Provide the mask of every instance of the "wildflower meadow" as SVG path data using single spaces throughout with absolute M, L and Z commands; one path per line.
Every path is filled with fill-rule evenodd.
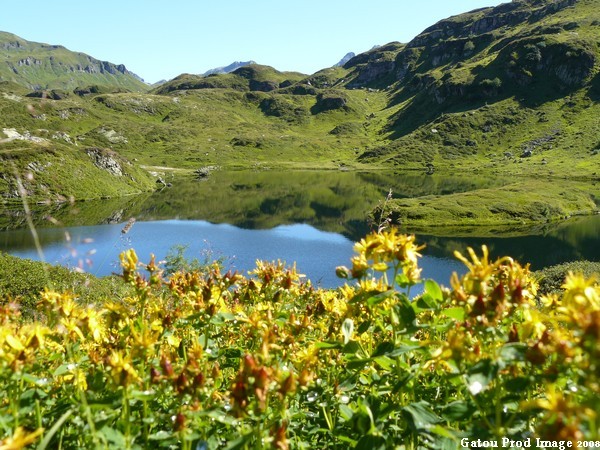
M 368 235 L 355 245 L 356 255 L 336 272 L 347 282 L 338 289 L 319 289 L 286 264 L 258 262 L 254 271 L 247 275 L 223 270 L 218 263 L 203 269 L 174 272 L 167 277 L 157 262 L 140 263 L 133 249 L 121 254 L 122 278 L 129 286 L 127 295 L 87 305 L 70 292 L 41 291 L 33 317 L 21 317 L 18 298 L 6 299 L 0 309 L 0 449 L 131 449 L 164 448 L 193 450 L 224 449 L 448 449 L 473 447 L 485 441 L 517 447 L 525 443 L 600 448 L 600 288 L 596 280 L 570 274 L 560 294 L 540 295 L 530 269 L 507 257 L 491 261 L 486 248 L 455 255 L 467 265 L 464 276 L 454 275 L 446 287 L 422 278 L 418 263 L 420 248 L 414 238 L 391 228 Z

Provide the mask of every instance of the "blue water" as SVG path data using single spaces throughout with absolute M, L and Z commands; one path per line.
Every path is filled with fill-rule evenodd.
M 43 245 L 43 259 L 47 262 L 80 269 L 98 276 L 120 273 L 118 254 L 129 248 L 134 248 L 140 260 L 147 263 L 151 254 L 155 254 L 158 260 L 163 260 L 176 244 L 187 246 L 186 257 L 198 260 L 223 258 L 225 267 L 246 273 L 255 267 L 256 260 L 273 261 L 282 260 L 291 266 L 295 261 L 298 272 L 304 274 L 316 286 L 335 287 L 344 283 L 335 276 L 335 268 L 340 265 L 350 266 L 354 242 L 340 234 L 322 231 L 305 224 L 282 225 L 269 229 L 255 230 L 245 229 L 226 224 L 214 224 L 204 221 L 164 220 L 166 221 L 135 222 L 126 234 L 121 233 L 126 223 L 107 225 L 59 228 L 41 228 L 37 230 Z M 37 252 L 27 230 L 13 230 L 0 233 L 0 247 L 12 254 L 20 257 L 38 260 L 42 258 Z M 423 256 L 421 263 L 424 278 L 433 278 L 446 286 L 453 271 L 463 272 L 463 264 L 451 259 L 432 256 Z

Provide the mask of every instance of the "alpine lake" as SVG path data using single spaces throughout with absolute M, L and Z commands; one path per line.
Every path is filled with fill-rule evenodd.
M 0 216 L 0 250 L 19 257 L 46 261 L 75 268 L 100 276 L 120 272 L 118 254 L 134 247 L 141 261 L 148 262 L 152 253 L 162 261 L 178 247 L 185 248 L 184 256 L 204 262 L 218 258 L 226 268 L 246 273 L 254 268 L 257 260 L 284 262 L 293 265 L 317 286 L 334 287 L 343 283 L 334 273 L 338 265 L 349 265 L 354 243 L 369 233 L 368 213 L 392 191 L 393 197 L 413 197 L 427 195 L 442 195 L 500 185 L 502 181 L 483 177 L 456 177 L 388 172 L 328 171 L 288 171 L 280 170 L 234 171 L 216 170 L 203 180 L 166 175 L 164 180 L 172 186 L 139 196 L 34 207 L 32 216 L 42 252 L 36 247 L 23 210 L 5 210 Z M 421 262 L 422 276 L 448 285 L 452 272 L 464 272 L 464 265 L 453 256 L 455 250 L 465 253 L 468 246 L 480 253 L 482 244 L 487 245 L 493 258 L 509 255 L 535 270 L 563 262 L 586 259 L 600 261 L 600 216 L 596 215 L 525 227 L 479 228 L 445 230 L 438 227 L 417 231 L 417 242 L 424 245 Z M 402 232 L 413 233 L 408 223 L 400 227 Z

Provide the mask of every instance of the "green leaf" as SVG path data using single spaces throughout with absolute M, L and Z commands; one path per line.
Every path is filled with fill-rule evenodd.
M 156 392 L 151 390 L 144 391 L 136 390 L 132 390 L 129 395 L 130 395 L 130 398 L 137 400 L 144 401 L 153 400 L 156 396 Z
M 66 363 L 61 365 L 53 372 L 53 376 L 56 377 L 63 375 L 71 371 L 73 365 L 70 363 Z
M 338 349 L 342 347 L 340 343 L 336 341 L 324 341 L 322 342 L 317 342 L 315 345 L 316 348 L 323 349 Z
M 210 322 L 211 323 L 217 325 L 222 325 L 229 321 L 234 321 L 236 317 L 234 314 L 226 312 L 220 312 L 211 317 Z
M 172 434 L 166 431 L 162 430 L 148 436 L 148 439 L 153 440 L 164 440 L 172 437 Z
M 225 415 L 220 411 L 213 410 L 206 412 L 206 416 L 210 418 L 219 423 L 224 424 L 228 426 L 233 426 L 237 423 L 237 419 L 234 417 L 229 415 Z
M 384 438 L 380 436 L 367 435 L 361 438 L 356 445 L 355 450 L 385 450 L 386 447 Z
M 425 294 L 420 297 L 413 303 L 413 307 L 417 313 L 421 311 L 428 310 L 435 310 L 438 306 L 435 300 L 428 294 Z
M 357 333 L 360 334 L 367 332 L 371 324 L 371 321 L 369 320 L 363 322 L 358 326 Z
M 398 286 L 402 288 L 406 288 L 415 284 L 403 273 L 401 273 L 396 276 L 395 281 Z
M 351 370 L 356 369 L 362 369 L 367 363 L 371 362 L 371 358 L 367 358 L 365 359 L 358 359 L 352 360 L 347 363 L 347 368 Z
M 416 319 L 416 315 L 414 310 L 411 304 L 407 301 L 402 301 L 402 299 L 396 306 L 396 310 L 403 323 L 407 328 L 411 328 L 414 323 Z
M 366 303 L 370 306 L 373 306 L 383 302 L 384 301 L 392 295 L 393 295 L 394 291 L 393 290 L 389 290 L 384 292 L 383 292 L 376 295 L 368 298 Z
M 401 377 L 399 379 L 393 387 L 392 391 L 396 393 L 401 391 L 414 377 L 415 376 L 409 373 L 406 373 Z
M 431 279 L 427 279 L 424 283 L 424 291 L 431 296 L 432 299 L 439 303 L 443 302 L 443 294 L 441 289 L 437 282 Z
M 248 433 L 250 434 L 243 435 L 233 441 L 231 441 L 225 450 L 234 450 L 239 449 L 245 447 L 246 443 L 250 441 L 253 435 L 253 433 Z
M 354 414 L 354 412 L 351 407 L 350 407 L 346 404 L 340 404 L 339 407 L 340 416 L 346 421 L 350 421 L 352 418 Z
M 451 421 L 460 420 L 468 420 L 475 411 L 474 405 L 465 401 L 459 400 L 451 403 L 445 406 L 442 411 L 441 414 L 444 418 Z
M 36 384 L 38 384 L 40 379 L 40 378 L 37 377 L 33 375 L 26 373 L 22 373 L 21 375 L 21 379 L 29 383 Z
M 374 351 L 371 356 L 374 357 L 385 355 L 387 355 L 394 351 L 394 344 L 388 341 L 385 341 L 380 343 Z
M 357 341 L 350 340 L 344 347 L 343 346 L 342 353 L 347 354 L 355 354 L 363 349 Z
M 380 292 L 382 291 L 380 291 L 374 290 L 370 291 L 361 292 L 354 296 L 349 302 L 351 304 L 363 302 L 367 300 L 372 297 L 374 297 L 382 293 Z
M 445 427 L 439 425 L 435 425 L 430 428 L 429 429 L 430 432 L 447 439 L 451 440 L 450 443 L 458 441 L 457 440 L 456 434 L 449 429 Z M 456 448 L 455 444 L 448 448 Z M 441 448 L 438 446 L 436 446 L 436 448 Z
M 243 355 L 242 351 L 238 348 L 228 347 L 220 351 L 221 355 L 227 359 L 238 359 L 242 357 Z
M 340 441 L 348 443 L 350 446 L 350 448 L 355 448 L 357 441 L 347 436 L 341 435 L 336 435 L 336 438 Z
M 118 430 L 108 427 L 103 427 L 100 432 L 106 439 L 110 443 L 114 444 L 114 447 L 121 448 L 126 448 L 126 443 L 125 436 Z
M 50 442 L 51 442 L 54 436 L 69 417 L 73 413 L 73 409 L 69 409 L 57 420 L 47 433 L 44 434 L 44 437 L 37 447 L 37 450 L 45 450 Z
M 384 370 L 391 371 L 394 365 L 395 361 L 392 359 L 386 356 L 381 356 L 374 358 L 374 361 L 381 366 Z
M 481 391 L 485 390 L 492 380 L 496 377 L 498 370 L 498 365 L 494 363 L 489 359 L 485 359 L 478 362 L 472 367 L 469 369 L 467 377 L 467 386 L 469 390 L 473 395 L 477 395 Z
M 23 406 L 32 404 L 37 397 L 37 393 L 38 389 L 28 389 L 21 394 L 20 399 L 23 404 Z
M 506 343 L 500 350 L 499 357 L 506 363 L 517 362 L 525 360 L 525 356 L 528 348 L 526 344 L 522 343 Z
M 427 402 L 421 401 L 422 402 L 413 403 L 402 408 L 403 413 L 411 425 L 413 429 L 418 430 L 429 429 L 430 426 L 440 422 L 441 418 L 434 413 Z
M 528 377 L 517 377 L 515 378 L 511 378 L 506 380 L 505 384 L 505 388 L 510 392 L 522 392 L 526 390 L 530 385 L 531 381 Z
M 465 317 L 465 312 L 463 307 L 452 307 L 454 308 L 449 308 L 441 310 L 441 314 L 445 315 L 447 317 L 452 318 L 459 321 L 463 321 Z
M 395 349 L 386 355 L 393 358 L 398 356 L 412 351 L 418 350 L 422 349 L 420 345 L 405 345 L 394 348 Z
M 434 448 L 438 450 L 454 450 L 458 447 L 459 441 L 458 437 L 449 430 L 439 425 L 434 425 L 436 426 L 431 427 L 429 431 L 434 434 L 433 439 L 434 439 L 431 448 Z

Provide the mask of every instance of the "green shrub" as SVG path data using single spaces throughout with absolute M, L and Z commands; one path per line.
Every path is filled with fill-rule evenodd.
M 539 289 L 542 294 L 556 293 L 560 292 L 567 276 L 570 272 L 576 274 L 581 274 L 586 277 L 590 277 L 594 275 L 599 278 L 600 274 L 600 262 L 584 261 L 574 261 L 552 266 L 535 272 L 535 274 L 539 279 Z
M 120 278 L 115 277 L 97 278 L 89 274 L 78 273 L 61 266 L 56 266 L 36 261 L 19 258 L 0 252 L 0 302 L 5 302 L 9 300 L 16 300 L 22 307 L 22 311 L 25 316 L 29 316 L 34 309 L 40 293 L 46 288 L 64 292 L 68 291 L 74 293 L 83 303 L 96 303 L 115 296 L 125 294 L 127 287 Z

